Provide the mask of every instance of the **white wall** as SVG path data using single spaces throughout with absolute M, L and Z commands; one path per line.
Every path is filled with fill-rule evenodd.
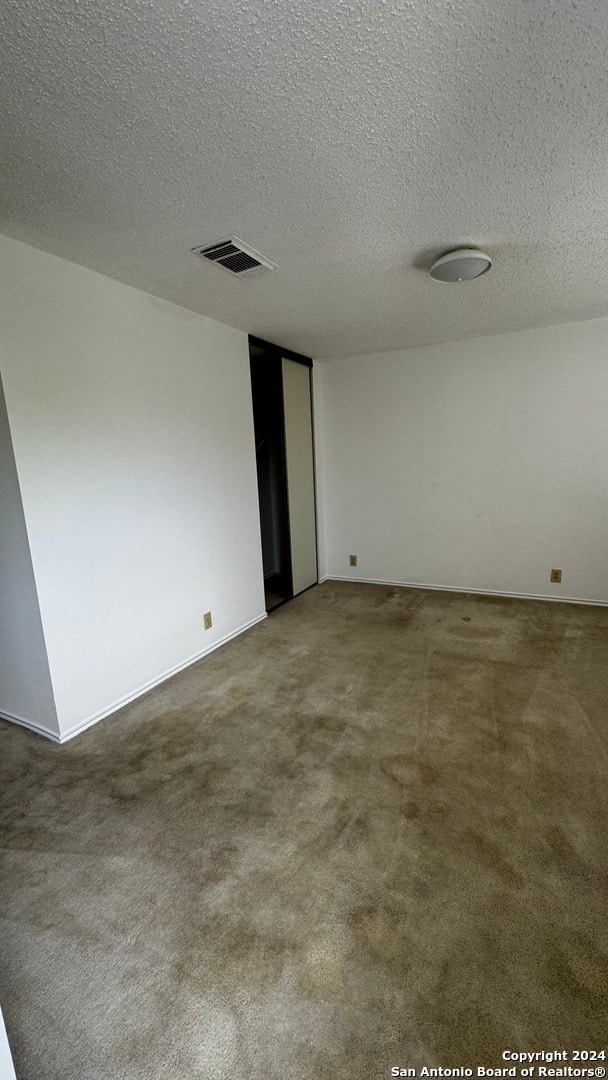
M 604 319 L 409 350 L 315 364 L 315 414 L 320 466 L 321 542 L 324 575 L 527 594 L 608 601 L 608 320 Z M 563 585 L 550 585 L 550 568 L 563 568 Z M 358 554 L 358 569 L 349 569 L 348 554 Z
M 247 335 L 8 238 L 0 238 L 0 361 L 59 722 L 63 735 L 265 614 Z M 201 618 L 207 609 L 213 612 L 213 629 L 204 632 Z
M 35 725 L 56 736 L 59 732 L 37 595 L 2 384 L 0 379 L 0 715 Z M 0 1020 L 0 1054 L 2 1029 Z
M 1 1011 L 0 1014 L 0 1076 L 1 1080 L 15 1080 L 15 1075 L 11 1052 Z

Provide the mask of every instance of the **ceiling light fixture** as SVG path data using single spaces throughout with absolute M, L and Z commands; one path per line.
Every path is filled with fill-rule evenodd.
M 475 249 L 458 249 L 444 255 L 435 261 L 430 270 L 430 274 L 433 279 L 441 282 L 456 283 L 471 280 L 480 276 L 489 270 L 492 265 L 492 260 L 488 255 Z

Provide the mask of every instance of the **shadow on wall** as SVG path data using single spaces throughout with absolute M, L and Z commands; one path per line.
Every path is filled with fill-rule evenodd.
M 0 716 L 30 726 L 42 728 L 46 734 L 57 735 L 59 730 L 36 586 L 5 398 L 0 377 L 0 504 L 2 508 L 2 527 L 0 531 L 0 577 L 2 584 L 0 591 Z

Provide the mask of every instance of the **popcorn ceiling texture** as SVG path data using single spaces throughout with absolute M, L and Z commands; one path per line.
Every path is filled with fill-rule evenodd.
M 608 10 L 602 0 L 465 0 L 391 0 L 387 2 L 231 0 L 129 0 L 129 4 L 96 0 L 6 0 L 0 15 L 0 89 L 4 103 L 0 231 L 251 332 L 318 356 L 358 354 L 608 314 L 608 205 L 604 194 L 607 159 Z M 280 265 L 276 273 L 239 281 L 191 256 L 192 245 L 222 238 L 234 231 Z M 465 242 L 487 247 L 496 263 L 488 277 L 454 290 L 434 284 L 425 272 L 436 253 Z

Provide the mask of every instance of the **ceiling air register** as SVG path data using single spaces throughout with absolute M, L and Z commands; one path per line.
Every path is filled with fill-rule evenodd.
M 271 261 L 233 234 L 227 239 L 210 244 L 198 246 L 192 249 L 194 253 L 210 262 L 222 267 L 235 275 L 241 276 L 262 269 L 273 270 L 277 268 L 276 264 Z

